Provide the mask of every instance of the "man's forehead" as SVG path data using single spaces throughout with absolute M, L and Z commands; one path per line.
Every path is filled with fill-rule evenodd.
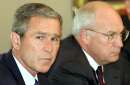
M 105 31 L 103 32 L 107 31 L 111 31 L 120 32 L 124 29 L 126 28 L 123 26 L 110 25 L 96 25 L 95 29 L 98 30 Z

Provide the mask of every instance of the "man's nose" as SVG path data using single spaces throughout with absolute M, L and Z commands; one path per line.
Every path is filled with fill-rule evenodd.
M 52 52 L 52 44 L 51 40 L 47 40 L 46 42 L 45 40 L 44 47 L 43 49 L 49 52 Z
M 114 43 L 116 46 L 121 48 L 122 46 L 123 48 L 123 44 L 122 37 L 120 36 L 118 36 L 115 41 Z

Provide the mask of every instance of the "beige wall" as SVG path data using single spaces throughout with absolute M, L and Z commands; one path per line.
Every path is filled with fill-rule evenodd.
M 10 47 L 10 43 L 9 34 L 11 29 L 11 25 L 13 20 L 13 15 L 16 9 L 20 6 L 25 3 L 32 2 L 40 2 L 48 5 L 57 11 L 62 15 L 63 19 L 63 37 L 66 37 L 69 33 L 70 35 L 71 30 L 72 20 L 71 3 L 71 0 L 1 0 L 0 3 L 0 12 L 1 10 L 0 15 L 0 53 L 5 51 L 9 51 L 8 50 Z

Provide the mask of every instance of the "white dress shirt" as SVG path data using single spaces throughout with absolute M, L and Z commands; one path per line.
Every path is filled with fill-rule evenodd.
M 37 74 L 35 77 L 30 74 L 27 69 L 25 69 L 19 61 L 14 57 L 14 58 L 19 69 L 25 83 L 25 85 L 34 85 L 35 81 L 35 79 L 38 80 Z
M 93 58 L 94 57 L 92 57 L 83 49 L 82 49 L 85 54 L 88 61 L 90 65 L 94 70 L 95 71 L 96 71 L 99 65 Z
M 98 67 L 99 66 L 101 66 L 92 58 L 94 57 L 92 57 L 83 49 L 82 49 L 86 56 L 86 58 L 87 58 L 90 65 L 94 70 L 96 75 L 97 80 L 98 78 L 96 72 L 96 71 Z M 103 80 L 105 83 L 104 77 Z M 103 69 L 103 65 L 102 68 Z M 105 70 L 103 70 L 103 71 L 104 71 Z

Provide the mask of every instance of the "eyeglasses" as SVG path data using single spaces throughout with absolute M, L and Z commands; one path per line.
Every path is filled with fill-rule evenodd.
M 107 39 L 110 41 L 111 41 L 115 39 L 119 36 L 121 37 L 122 41 L 126 41 L 129 35 L 130 31 L 129 31 L 126 29 L 124 30 L 120 33 L 115 32 L 111 31 L 110 31 L 106 33 L 99 32 L 95 30 L 91 29 L 85 29 L 87 30 L 101 34 L 109 38 Z

